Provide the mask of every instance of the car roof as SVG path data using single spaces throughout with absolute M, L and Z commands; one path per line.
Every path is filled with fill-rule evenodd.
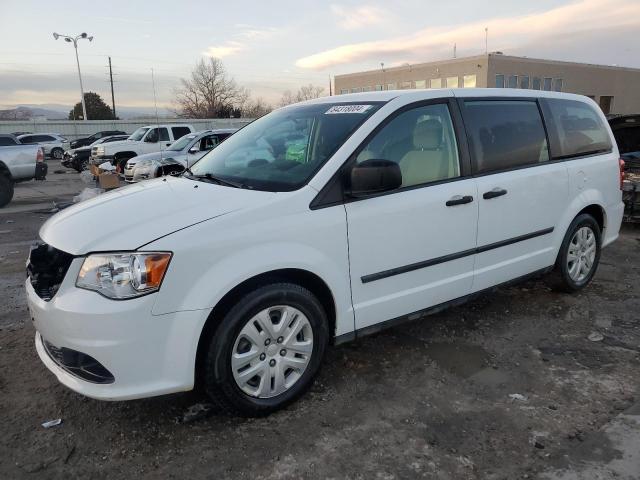
M 466 88 L 450 89 L 444 88 L 442 89 L 418 89 L 381 91 L 344 94 L 319 98 L 292 105 L 333 103 L 372 102 L 387 102 L 402 96 L 413 97 L 416 101 L 440 98 L 502 97 L 513 98 L 558 98 L 573 99 L 586 102 L 587 97 L 580 95 L 565 93 L 526 89 L 496 88 Z

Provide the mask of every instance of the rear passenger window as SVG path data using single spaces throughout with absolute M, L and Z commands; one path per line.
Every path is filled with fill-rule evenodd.
M 357 164 L 372 159 L 383 159 L 398 163 L 402 174 L 402 187 L 418 185 L 460 176 L 457 146 L 452 122 L 447 105 L 438 104 L 420 107 L 405 111 L 396 116 L 374 136 L 356 158 Z
M 537 104 L 531 101 L 516 101 L 489 100 L 485 101 L 465 101 L 465 121 L 475 159 L 477 172 L 488 172 L 535 164 L 549 160 L 547 141 L 544 128 Z
M 546 103 L 555 125 L 555 130 L 552 136 L 552 153 L 554 158 L 567 158 L 571 157 L 611 151 L 612 147 L 608 132 L 599 114 L 588 104 L 580 101 L 559 99 L 546 99 Z
M 185 127 L 171 127 L 174 139 L 175 140 L 176 140 L 190 133 L 191 133 L 189 128 Z

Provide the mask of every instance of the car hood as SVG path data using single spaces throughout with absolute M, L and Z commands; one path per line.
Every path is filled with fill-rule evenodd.
M 134 250 L 161 237 L 211 219 L 254 206 L 261 206 L 275 199 L 275 193 L 233 188 L 181 178 L 165 177 L 120 188 L 67 208 L 50 218 L 40 229 L 40 238 L 49 245 L 73 255 L 82 255 L 90 252 L 126 250 Z
M 166 150 L 162 152 L 154 152 L 137 156 L 132 158 L 127 162 L 132 165 L 144 160 L 151 161 L 157 161 L 162 159 L 173 158 L 177 158 L 182 157 L 183 153 L 179 151 L 168 151 Z
M 107 150 L 112 148 L 113 147 L 117 147 L 127 145 L 136 145 L 142 142 L 137 141 L 129 140 L 127 140 L 129 139 L 125 140 L 110 142 L 97 145 L 96 147 L 104 147 L 106 151 Z

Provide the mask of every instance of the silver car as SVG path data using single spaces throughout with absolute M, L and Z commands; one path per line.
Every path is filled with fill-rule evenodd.
M 177 140 L 164 151 L 145 154 L 131 158 L 127 163 L 124 171 L 125 181 L 131 183 L 168 174 L 180 172 L 197 161 L 209 151 L 213 149 L 225 139 L 237 131 L 237 129 L 212 129 L 186 135 Z
M 45 155 L 59 160 L 63 158 L 64 152 L 70 148 L 70 144 L 69 140 L 59 134 L 53 133 L 35 133 L 33 134 L 20 135 L 18 138 L 21 144 L 36 144 L 42 147 Z

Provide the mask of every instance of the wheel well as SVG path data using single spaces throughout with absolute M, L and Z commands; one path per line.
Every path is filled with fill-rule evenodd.
M 583 214 L 588 214 L 592 216 L 597 222 L 600 229 L 601 233 L 604 231 L 605 225 L 605 213 L 602 207 L 596 204 L 593 204 L 586 207 L 580 211 L 578 215 Z
M 207 341 L 214 332 L 225 314 L 248 292 L 268 283 L 289 282 L 297 284 L 306 288 L 316 296 L 324 308 L 329 321 L 329 331 L 335 333 L 336 312 L 333 296 L 327 284 L 318 276 L 308 271 L 300 269 L 280 269 L 261 274 L 244 281 L 227 293 L 215 306 L 209 316 L 201 333 L 198 344 L 196 358 L 196 384 L 200 383 L 199 376 L 203 370 L 201 366 L 205 358 L 206 353 Z
M 0 162 L 0 175 L 8 177 L 10 179 L 12 178 L 11 173 L 7 166 L 2 162 Z

